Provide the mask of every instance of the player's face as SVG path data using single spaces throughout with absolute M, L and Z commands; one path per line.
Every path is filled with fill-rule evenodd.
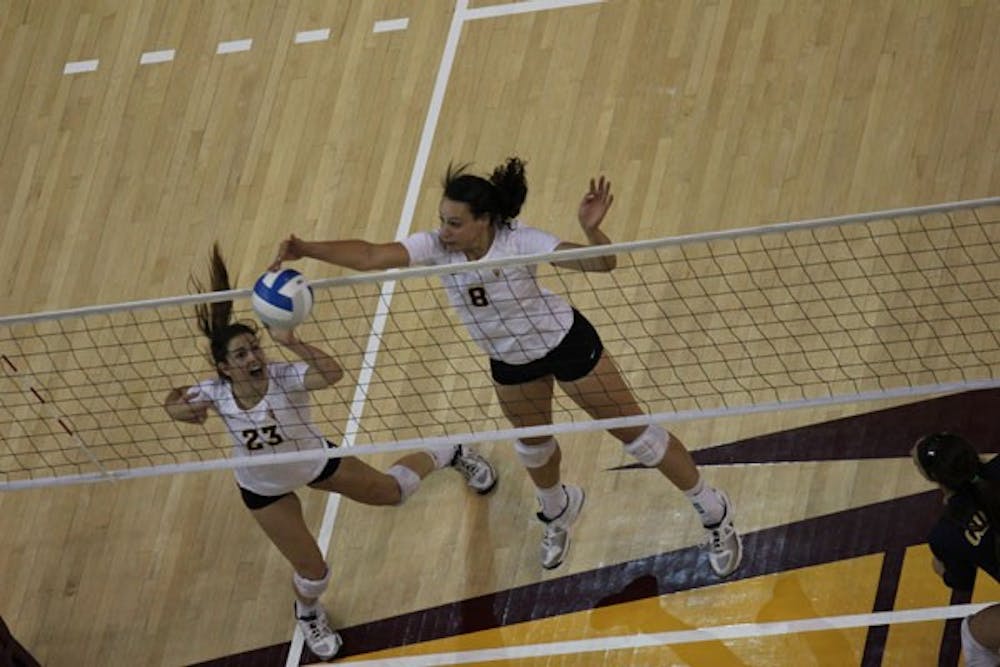
M 266 367 L 266 358 L 260 346 L 257 337 L 249 333 L 243 333 L 231 338 L 227 346 L 227 354 L 225 362 L 220 364 L 220 370 L 224 373 L 235 383 L 259 380 L 265 377 Z
M 440 239 L 446 249 L 452 252 L 464 252 L 476 258 L 483 256 L 487 252 L 492 241 L 492 226 L 489 216 L 485 215 L 479 218 L 474 217 L 467 203 L 442 198 L 439 208 L 439 218 L 441 222 Z

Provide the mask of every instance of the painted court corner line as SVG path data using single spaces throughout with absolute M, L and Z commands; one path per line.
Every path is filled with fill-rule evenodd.
M 487 18 L 491 18 L 556 9 L 567 8 L 603 3 L 605 0 L 525 0 L 527 1 L 481 7 L 468 10 L 466 20 L 475 20 Z

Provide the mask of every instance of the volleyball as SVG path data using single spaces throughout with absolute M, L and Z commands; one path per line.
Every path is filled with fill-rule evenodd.
M 259 318 L 265 325 L 280 329 L 290 329 L 302 323 L 310 314 L 313 304 L 313 291 L 300 273 L 292 269 L 285 268 L 278 271 L 269 271 L 260 276 L 254 286 L 251 301 L 252 307 Z

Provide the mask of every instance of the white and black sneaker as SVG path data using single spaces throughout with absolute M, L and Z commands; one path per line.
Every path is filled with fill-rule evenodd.
M 581 487 L 563 484 L 563 488 L 567 499 L 567 504 L 559 515 L 550 519 L 541 512 L 537 512 L 537 517 L 544 525 L 544 531 L 541 546 L 541 561 L 544 569 L 553 569 L 559 566 L 564 560 L 569 551 L 571 527 L 578 517 L 585 500 L 585 493 Z
M 304 636 L 305 642 L 315 656 L 324 660 L 328 660 L 336 656 L 342 645 L 342 640 L 339 633 L 329 627 L 325 611 L 320 605 L 313 612 L 304 616 L 299 616 L 296 611 L 297 622 Z
M 705 527 L 708 532 L 706 544 L 708 548 L 709 562 L 714 572 L 720 577 L 725 577 L 733 573 L 740 565 L 743 553 L 741 538 L 734 526 L 732 516 L 732 505 L 725 491 L 717 491 L 725 511 L 722 519 L 719 523 Z
M 470 448 L 464 445 L 458 445 L 450 466 L 461 474 L 470 488 L 480 495 L 487 495 L 495 488 L 498 478 L 494 468 L 490 462 Z

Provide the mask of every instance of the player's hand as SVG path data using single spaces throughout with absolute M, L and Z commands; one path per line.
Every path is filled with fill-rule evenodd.
M 284 346 L 295 344 L 298 340 L 293 329 L 284 329 L 264 325 L 273 340 Z
M 301 259 L 303 255 L 300 248 L 301 240 L 293 234 L 287 239 L 281 242 L 275 259 L 267 269 L 271 271 L 276 271 L 280 269 L 282 262 Z
M 578 210 L 578 219 L 581 226 L 586 233 L 598 228 L 615 199 L 611 193 L 611 184 L 601 175 L 597 181 L 591 178 L 589 190 L 585 195 Z
M 174 389 L 168 397 L 166 408 L 171 417 L 178 421 L 195 424 L 202 424 L 207 420 L 209 404 L 202 401 L 200 392 L 196 386 Z

